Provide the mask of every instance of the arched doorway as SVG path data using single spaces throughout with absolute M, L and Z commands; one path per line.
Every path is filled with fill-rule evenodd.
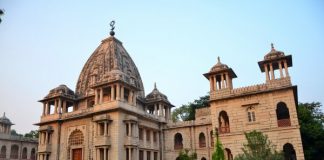
M 219 125 L 219 132 L 222 133 L 229 133 L 230 131 L 229 117 L 228 116 L 226 111 L 221 111 L 219 114 L 219 119 L 218 117 Z
M 6 146 L 3 145 L 1 148 L 0 155 L 0 160 L 1 158 L 5 159 L 6 157 L 6 150 L 7 152 Z
M 202 131 L 199 135 L 199 147 L 201 148 L 206 147 L 206 140 L 205 135 Z
M 19 148 L 18 145 L 13 145 L 11 146 L 10 159 L 18 159 Z
M 206 160 L 206 158 L 204 157 L 202 157 L 201 160 Z
M 276 111 L 277 119 L 278 127 L 282 127 L 291 126 L 290 118 L 289 109 L 288 109 L 286 104 L 283 102 L 279 102 L 277 105 Z
M 70 135 L 68 141 L 69 146 L 68 150 L 69 154 L 71 160 L 82 160 L 83 158 L 83 146 L 84 138 L 83 134 L 80 130 L 76 129 Z
M 233 160 L 233 156 L 230 149 L 226 148 L 225 149 L 225 159 L 228 160 Z
M 181 134 L 180 133 L 176 133 L 174 137 L 174 149 L 183 149 L 183 142 L 182 144 L 183 139 Z
M 28 148 L 24 147 L 22 153 L 22 159 L 27 159 L 27 149 Z
M 292 144 L 288 143 L 286 143 L 283 147 L 283 149 L 285 160 L 296 160 L 296 153 Z
M 36 152 L 34 147 L 33 149 L 32 147 L 30 157 L 31 160 L 35 160 L 35 159 L 36 155 L 35 157 Z

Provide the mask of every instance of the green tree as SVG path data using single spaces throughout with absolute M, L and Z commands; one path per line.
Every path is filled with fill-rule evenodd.
M 197 154 L 194 152 L 189 155 L 189 150 L 185 149 L 186 150 L 181 150 L 179 153 L 177 160 L 197 160 Z
M 12 129 L 10 133 L 12 134 L 10 135 L 17 136 L 22 136 L 22 134 L 17 133 L 17 131 L 13 129 Z
M 324 120 L 324 116 L 323 111 L 322 113 L 320 109 L 321 107 L 321 103 L 317 102 L 314 102 L 310 103 L 299 103 L 297 110 L 300 127 L 302 141 L 305 158 L 310 160 L 315 159 L 319 159 L 319 157 L 323 157 L 324 157 L 324 126 L 323 128 Z
M 38 131 L 36 130 L 31 130 L 30 132 L 25 134 L 24 137 L 29 138 L 38 138 Z
M 255 131 L 251 131 L 253 132 L 245 133 L 246 141 L 247 139 L 247 144 L 243 144 L 245 148 L 242 148 L 243 154 L 240 154 L 235 157 L 235 160 L 283 160 L 284 158 L 283 154 L 276 151 L 274 145 L 272 145 L 270 140 L 268 140 L 268 137 L 261 132 Z
M 217 128 L 216 130 L 216 134 L 215 132 L 216 139 L 216 143 L 214 147 L 214 151 L 212 155 L 212 160 L 225 160 L 223 147 L 221 142 L 219 138 Z
M 189 102 L 188 104 L 180 106 L 180 107 L 173 110 L 172 115 L 172 120 L 175 122 L 180 120 L 185 121 L 194 120 L 195 118 L 195 109 L 199 108 L 208 107 L 209 105 L 209 95 L 205 95 L 207 96 L 200 97 L 199 99 L 194 100 L 194 102 Z
M 0 15 L 1 17 L 4 13 L 3 9 L 0 9 Z M 0 22 L 1 24 L 2 20 L 0 17 Z

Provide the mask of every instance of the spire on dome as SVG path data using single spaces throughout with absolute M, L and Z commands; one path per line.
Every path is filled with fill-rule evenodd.
M 154 84 L 154 89 L 157 89 L 157 86 L 155 81 Z
M 114 28 L 115 30 L 115 26 L 113 25 L 115 25 L 115 21 L 114 20 L 110 22 L 111 32 L 110 30 L 110 35 L 113 36 L 115 35 Z

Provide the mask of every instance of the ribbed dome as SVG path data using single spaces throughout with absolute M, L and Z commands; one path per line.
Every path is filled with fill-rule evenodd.
M 44 98 L 49 98 L 57 96 L 63 96 L 74 97 L 74 93 L 71 89 L 66 86 L 67 85 L 61 84 L 63 85 L 60 85 L 57 87 L 51 90 L 50 90 L 49 94 Z
M 5 114 L 4 112 L 2 117 L 0 117 L 0 123 L 3 124 L 13 125 L 13 124 L 5 115 Z
M 280 57 L 284 57 L 284 55 L 285 57 L 284 52 L 275 50 L 273 43 L 271 43 L 271 51 L 264 56 L 264 60 L 268 60 L 275 59 Z
M 212 67 L 210 71 L 211 72 L 219 71 L 222 70 L 230 68 L 226 65 L 221 63 L 220 61 L 220 57 L 217 58 L 218 60 L 217 64 Z
M 154 84 L 154 88 L 153 91 L 146 96 L 146 100 L 148 101 L 163 100 L 168 101 L 168 100 L 167 96 L 162 93 L 157 89 L 156 84 Z
M 131 58 L 119 40 L 112 36 L 111 37 L 104 39 L 87 61 L 82 70 L 79 77 L 76 88 L 76 94 L 79 96 L 86 96 L 92 93 L 94 91 L 90 88 L 93 86 L 120 80 L 140 90 L 139 96 L 144 98 L 144 89 L 142 81 L 140 75 L 136 66 Z

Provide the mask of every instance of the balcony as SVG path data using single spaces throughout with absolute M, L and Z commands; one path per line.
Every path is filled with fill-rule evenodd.
M 42 144 L 38 146 L 38 152 L 44 153 L 43 152 L 49 153 L 50 151 L 51 153 L 51 148 L 52 148 L 51 144 Z
M 278 126 L 279 127 L 286 127 L 291 126 L 291 124 L 290 119 L 280 119 L 282 120 L 277 120 Z
M 125 140 L 124 145 L 131 146 L 137 146 L 139 143 L 138 139 L 135 137 L 125 136 Z
M 96 136 L 94 141 L 94 145 L 97 146 L 110 146 L 111 144 L 111 140 L 110 136 Z

